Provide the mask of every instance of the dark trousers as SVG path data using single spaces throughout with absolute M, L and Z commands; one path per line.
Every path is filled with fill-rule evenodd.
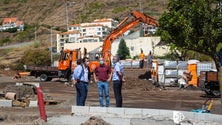
M 79 106 L 84 106 L 85 104 L 86 94 L 86 90 L 84 82 L 81 82 L 81 81 L 77 83 L 76 86 L 76 94 L 77 92 L 76 99 L 76 105 Z
M 116 102 L 116 107 L 122 107 L 122 95 L 121 91 L 122 89 L 122 81 L 113 81 L 113 86 L 114 94 Z
M 84 104 L 83 104 L 85 107 L 85 104 L 88 92 L 88 82 L 84 82 L 85 90 L 86 95 L 84 100 Z
M 140 68 L 143 68 L 144 66 L 144 60 L 140 60 L 139 62 Z

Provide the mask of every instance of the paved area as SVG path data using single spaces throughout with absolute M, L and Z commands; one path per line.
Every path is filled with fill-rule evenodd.
M 222 121 L 222 115 L 218 115 L 206 113 L 200 113 L 181 111 L 166 110 L 156 109 L 152 109 L 130 108 L 126 108 L 102 107 L 76 106 L 72 106 L 72 114 L 74 115 L 64 115 L 56 116 L 48 118 L 48 124 L 70 125 L 79 125 L 90 119 L 91 115 L 102 119 L 108 123 L 112 125 L 173 125 L 177 124 L 184 125 L 221 125 Z

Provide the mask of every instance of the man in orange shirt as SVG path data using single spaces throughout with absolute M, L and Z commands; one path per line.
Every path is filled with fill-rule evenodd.
M 144 62 L 145 56 L 142 49 L 141 48 L 141 52 L 139 56 L 139 62 L 140 68 L 143 68 L 144 66 Z

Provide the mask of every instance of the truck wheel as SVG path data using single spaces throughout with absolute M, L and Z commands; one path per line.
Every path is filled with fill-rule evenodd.
M 220 95 L 220 91 L 216 90 L 212 90 L 212 94 L 217 97 L 221 96 Z
M 40 77 L 40 81 L 43 82 L 47 81 L 48 77 L 46 74 L 41 74 Z
M 48 77 L 47 80 L 47 81 L 51 81 L 52 79 L 52 77 Z
M 212 95 L 212 94 L 210 89 L 206 89 L 204 90 L 207 95 Z

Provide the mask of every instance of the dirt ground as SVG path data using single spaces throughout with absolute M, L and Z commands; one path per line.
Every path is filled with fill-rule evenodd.
M 196 87 L 190 87 L 183 90 L 179 90 L 178 87 L 166 87 L 164 88 L 160 87 L 156 87 L 148 80 L 142 79 L 138 79 L 138 76 L 144 74 L 146 71 L 146 69 L 125 69 L 126 82 L 123 86 L 122 90 L 123 98 L 123 107 L 132 108 L 143 108 L 160 109 L 177 110 L 190 111 L 193 109 L 199 109 L 208 98 L 203 91 Z M 7 71 L 1 71 L 0 76 L 0 94 L 8 84 L 14 84 L 17 82 L 23 82 L 28 81 L 35 82 L 39 82 L 41 86 L 42 86 L 45 98 L 47 96 L 52 97 L 54 101 L 59 102 L 56 104 L 47 105 L 45 106 L 47 117 L 59 115 L 71 115 L 71 106 L 76 104 L 75 99 L 76 92 L 75 87 L 67 86 L 64 83 L 66 82 L 64 80 L 54 79 L 50 82 L 41 82 L 40 83 L 38 79 L 28 76 L 16 81 L 11 79 L 14 73 Z M 39 112 L 38 107 L 27 107 L 23 108 L 19 107 L 12 107 L 10 108 L 0 107 L 0 125 L 11 124 L 9 125 L 18 124 L 29 124 L 38 123 L 39 119 Z M 98 96 L 98 92 L 96 83 L 89 83 L 89 90 L 86 102 L 86 106 L 99 106 Z M 214 102 L 210 113 L 217 114 L 222 114 L 222 107 L 220 102 L 220 98 L 213 98 Z M 110 106 L 115 108 L 115 103 L 113 91 L 112 87 L 112 83 L 110 83 Z

